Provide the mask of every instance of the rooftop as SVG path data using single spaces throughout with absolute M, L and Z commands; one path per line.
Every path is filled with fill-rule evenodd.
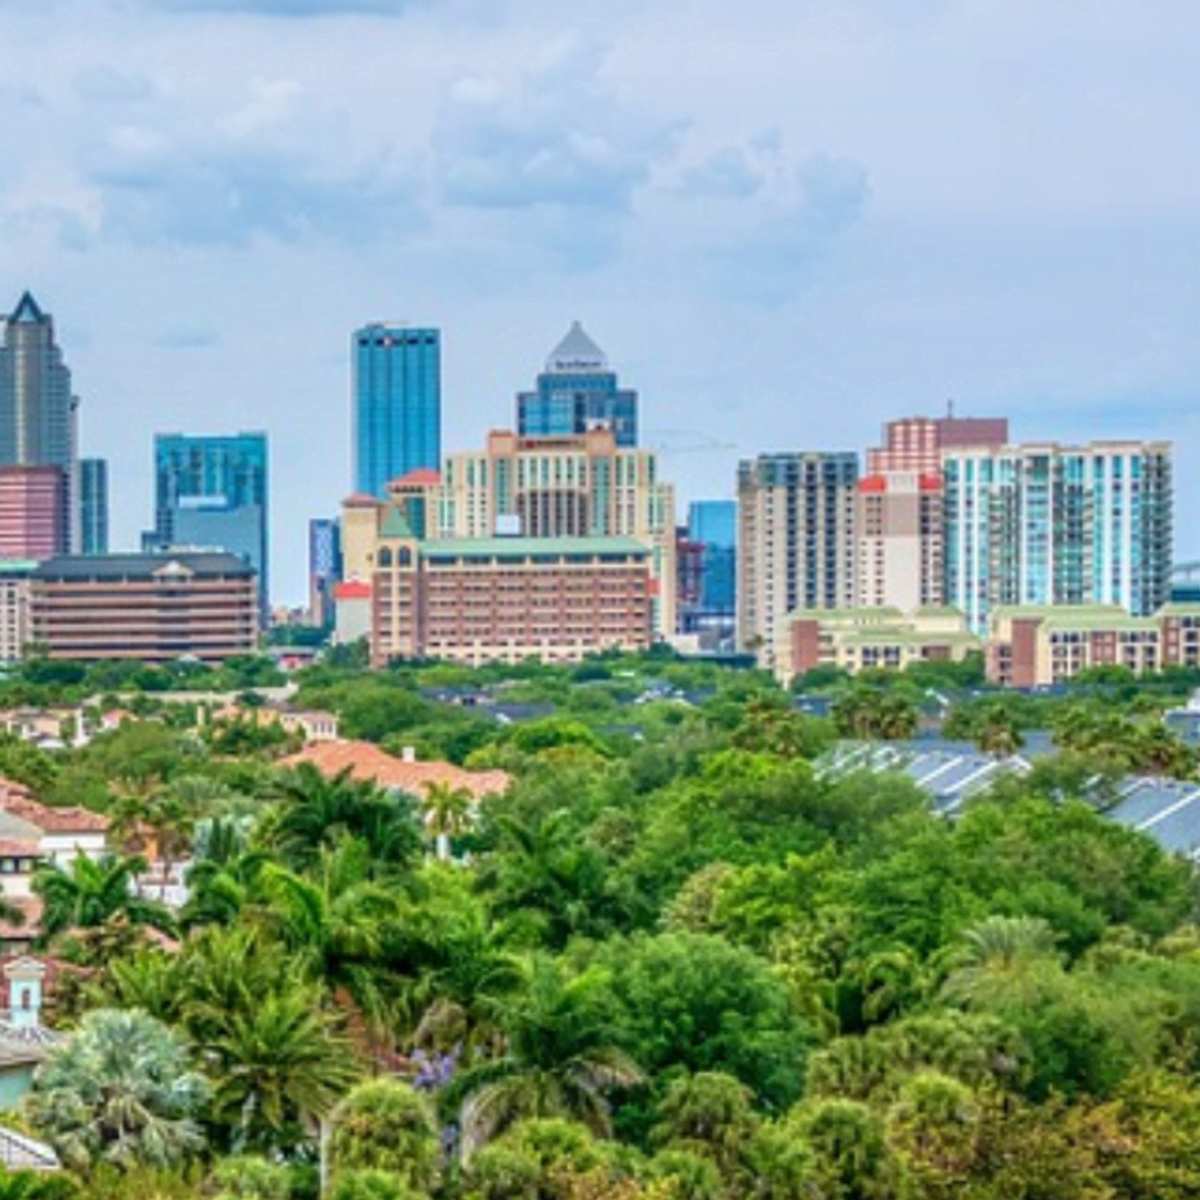
M 32 573 L 35 580 L 70 581 L 136 579 L 149 580 L 160 574 L 177 573 L 207 577 L 229 576 L 248 577 L 254 574 L 253 567 L 239 555 L 219 551 L 169 553 L 85 555 L 60 555 L 44 562 Z
M 551 353 L 546 362 L 546 373 L 572 373 L 582 371 L 602 371 L 607 369 L 607 359 L 605 354 L 586 332 L 577 319 L 572 324 L 569 330 Z
M 607 554 L 649 556 L 649 547 L 635 539 L 624 537 L 568 537 L 546 538 L 520 537 L 496 537 L 476 539 L 459 538 L 427 541 L 420 546 L 423 557 L 443 556 L 463 558 L 476 558 L 575 555 L 589 556 Z

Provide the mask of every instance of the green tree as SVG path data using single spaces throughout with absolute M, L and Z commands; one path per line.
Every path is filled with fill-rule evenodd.
M 87 1014 L 78 1030 L 67 1042 L 51 1051 L 25 1101 L 25 1114 L 35 1129 L 53 1145 L 66 1164 L 84 1170 L 103 1162 L 126 1168 L 141 1164 L 167 1166 L 201 1150 L 204 1140 L 198 1117 L 210 1091 L 204 1077 L 189 1069 L 187 1049 L 180 1037 L 145 1013 L 100 1009 Z
M 430 1103 L 409 1085 L 394 1079 L 382 1078 L 358 1084 L 340 1103 L 332 1114 L 331 1162 L 335 1177 L 348 1170 L 377 1169 L 396 1175 L 413 1189 L 429 1191 L 438 1180 L 440 1150 L 437 1126 Z

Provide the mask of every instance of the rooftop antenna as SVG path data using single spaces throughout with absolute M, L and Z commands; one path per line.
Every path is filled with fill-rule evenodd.
M 953 419 L 954 415 L 954 402 L 953 398 L 947 398 L 947 415 L 948 419 Z

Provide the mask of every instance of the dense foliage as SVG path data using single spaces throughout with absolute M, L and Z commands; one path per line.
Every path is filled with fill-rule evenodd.
M 17 743 L 0 747 L 0 763 L 60 801 L 84 802 L 111 814 L 129 853 L 38 875 L 51 949 L 77 964 L 58 995 L 58 1021 L 79 1031 L 41 1070 L 22 1117 L 74 1170 L 56 1182 L 86 1197 L 313 1197 L 319 1187 L 348 1200 L 741 1200 L 950 1200 L 1178 1200 L 1200 1194 L 1200 896 L 1193 866 L 1105 818 L 1102 779 L 1143 764 L 1188 777 L 1196 767 L 1154 717 L 1174 693 L 1098 679 L 1110 697 L 943 697 L 953 678 L 830 680 L 830 717 L 801 716 L 757 673 L 653 658 L 475 673 L 426 663 L 369 675 L 326 663 L 304 675 L 299 700 L 337 712 L 347 733 L 512 773 L 510 791 L 477 804 L 447 788 L 423 801 L 307 769 L 280 770 L 277 739 L 215 736 L 206 723 L 167 711 L 53 755 Z M 819 763 L 838 735 L 904 738 L 935 717 L 997 754 L 1010 753 L 1032 729 L 1052 724 L 1062 752 L 944 820 L 901 775 L 826 775 Z M 189 900 L 174 914 L 140 884 L 137 854 L 148 842 L 188 866 Z M 0 1180 L 0 1196 L 41 1194 L 13 1175 Z M 525 706 L 519 719 L 496 721 L 494 705 Z

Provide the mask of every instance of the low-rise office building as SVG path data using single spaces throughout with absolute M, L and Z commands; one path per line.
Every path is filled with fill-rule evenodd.
M 125 659 L 158 664 L 187 657 L 210 663 L 256 652 L 258 633 L 258 599 L 254 569 L 241 556 L 220 552 L 181 552 L 177 553 L 59 556 L 40 564 L 30 577 L 30 627 L 33 646 L 53 658 L 86 661 Z
M 987 651 L 987 672 L 990 682 L 1017 687 L 1038 687 L 1066 681 L 1085 669 L 1103 666 L 1122 666 L 1139 673 L 1157 671 L 1170 666 L 1200 667 L 1200 604 L 1167 604 L 1150 617 L 1133 617 L 1119 605 L 1002 607 L 992 612 Z
M 924 607 L 907 614 L 898 608 L 886 606 L 827 610 L 799 610 L 785 620 L 775 656 L 777 677 L 785 687 L 794 678 L 818 667 L 834 667 L 851 673 L 874 668 L 902 669 L 913 663 L 925 661 L 961 661 L 970 653 L 982 650 L 982 642 L 967 631 L 964 614 L 954 608 Z

